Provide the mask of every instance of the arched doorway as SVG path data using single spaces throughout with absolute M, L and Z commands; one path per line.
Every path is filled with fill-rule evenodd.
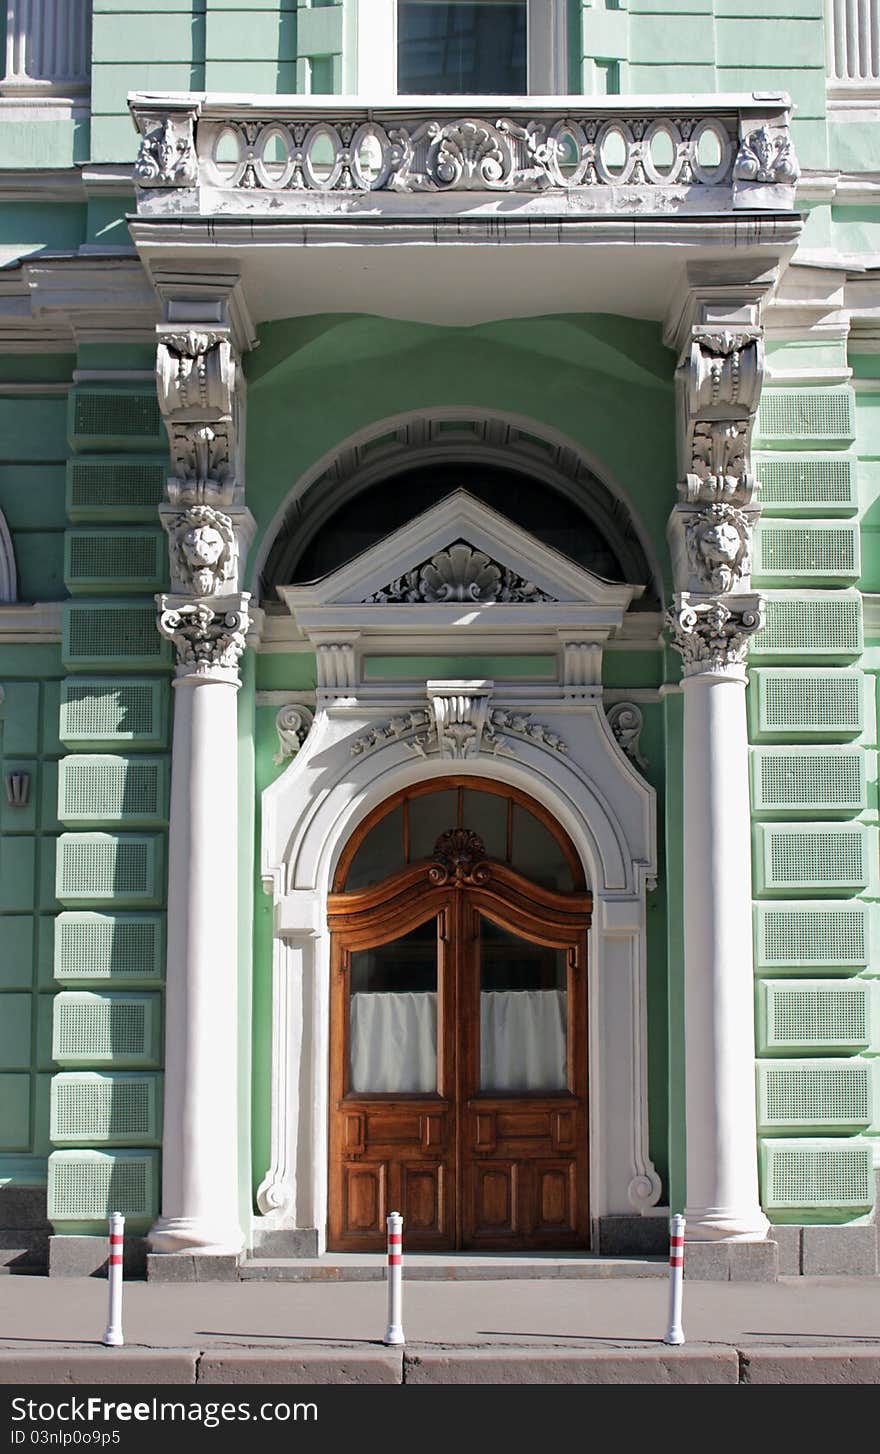
M 587 935 L 592 904 L 577 854 L 563 829 L 533 800 L 509 785 L 469 775 L 433 778 L 400 791 L 367 816 L 341 853 L 328 902 L 331 954 L 329 1246 L 335 1250 L 380 1250 L 387 1211 L 403 1211 L 408 1246 L 415 1250 L 564 1248 L 587 1245 L 589 1237 L 587 1114 Z

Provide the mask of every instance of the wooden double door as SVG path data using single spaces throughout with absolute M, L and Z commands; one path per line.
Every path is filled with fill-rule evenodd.
M 480 838 L 461 828 L 441 835 L 431 860 L 410 865 L 383 882 L 359 892 L 334 894 L 329 902 L 332 943 L 330 1196 L 328 1245 L 335 1250 L 379 1250 L 384 1246 L 385 1218 L 390 1209 L 402 1212 L 408 1250 L 570 1248 L 587 1245 L 589 1237 L 586 1033 L 586 938 L 591 900 L 586 892 L 560 893 L 529 881 L 507 865 L 486 859 Z

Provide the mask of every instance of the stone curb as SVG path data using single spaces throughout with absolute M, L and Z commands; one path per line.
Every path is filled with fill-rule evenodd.
M 404 1382 L 408 1385 L 452 1384 L 737 1384 L 739 1377 L 739 1357 L 735 1348 L 698 1346 L 677 1349 L 665 1347 L 658 1349 L 592 1349 L 588 1351 L 549 1349 L 460 1349 L 406 1353 L 404 1360 Z
M 83 1349 L 0 1349 L 0 1384 L 195 1384 L 198 1349 L 156 1349 L 135 1347 L 114 1349 L 97 1346 Z
M 759 1349 L 740 1350 L 741 1368 L 740 1382 L 744 1384 L 880 1384 L 880 1350 L 854 1347 L 832 1347 L 803 1349 L 766 1346 Z
M 400 1384 L 403 1380 L 402 1351 L 377 1347 L 333 1350 L 324 1348 L 290 1350 L 272 1349 L 211 1349 L 202 1355 L 198 1368 L 198 1384 L 345 1384 L 349 1385 Z

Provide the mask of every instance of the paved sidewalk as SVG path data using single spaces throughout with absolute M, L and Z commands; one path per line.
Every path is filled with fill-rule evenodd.
M 664 1346 L 668 1289 L 661 1278 L 410 1283 L 404 1289 L 405 1351 L 384 1349 L 385 1288 L 377 1283 L 126 1284 L 124 1309 L 125 1349 L 111 1350 L 99 1346 L 106 1320 L 107 1285 L 103 1279 L 0 1278 L 0 1383 L 202 1383 L 833 1383 L 880 1382 L 880 1279 L 790 1278 L 771 1284 L 686 1282 L 683 1323 L 688 1342 L 681 1350 Z

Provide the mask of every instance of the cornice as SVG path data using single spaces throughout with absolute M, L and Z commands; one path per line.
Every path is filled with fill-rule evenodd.
M 0 643 L 5 645 L 16 644 L 22 645 L 60 642 L 62 637 L 62 618 L 63 606 L 61 602 L 39 602 L 31 604 L 0 605 Z

